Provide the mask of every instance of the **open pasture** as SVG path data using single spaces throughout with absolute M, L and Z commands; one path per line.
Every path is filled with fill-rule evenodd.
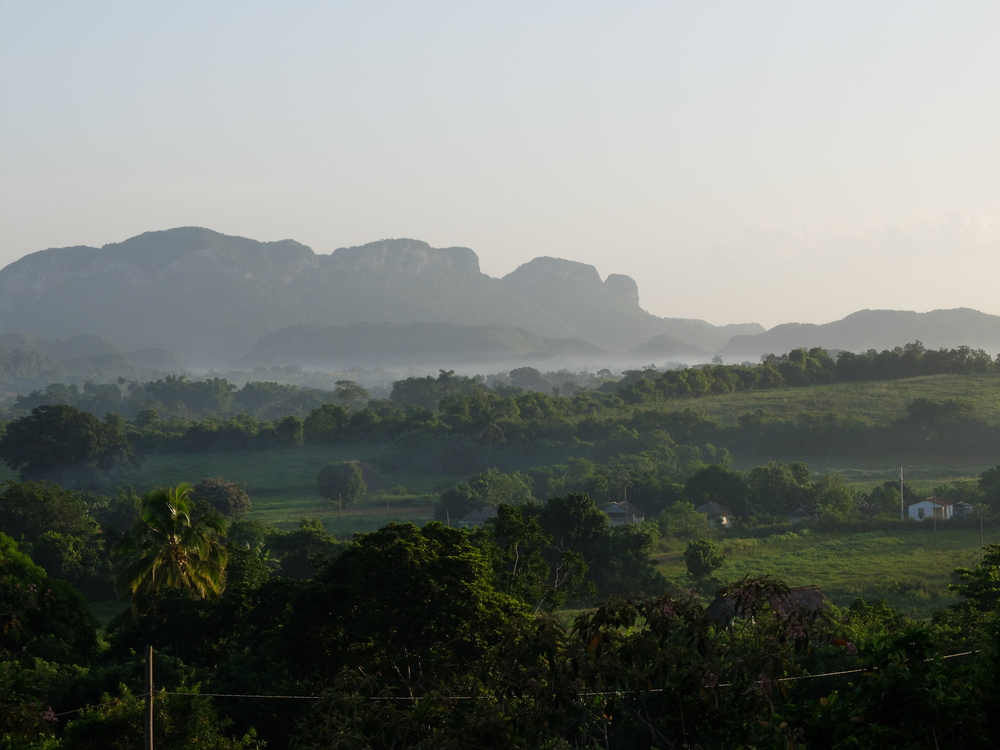
M 286 530 L 295 528 L 302 518 L 320 519 L 328 531 L 342 537 L 361 531 L 370 531 L 392 521 L 422 523 L 432 519 L 433 490 L 442 484 L 459 478 L 418 475 L 399 475 L 382 472 L 374 464 L 380 452 L 379 446 L 354 444 L 350 445 L 307 446 L 260 452 L 181 454 L 159 454 L 147 456 L 142 465 L 130 474 L 129 479 L 140 493 L 157 486 L 173 485 L 183 481 L 196 482 L 203 478 L 219 476 L 232 481 L 245 482 L 254 505 L 247 518 L 264 522 Z M 367 499 L 353 506 L 345 506 L 342 511 L 316 494 L 316 478 L 322 466 L 332 461 L 362 461 L 370 491 Z
M 906 406 L 916 398 L 925 398 L 939 403 L 952 399 L 967 402 L 974 406 L 977 414 L 991 424 L 1000 423 L 1000 375 L 992 374 L 924 376 L 900 380 L 872 381 L 732 393 L 671 402 L 671 410 L 692 409 L 726 426 L 735 426 L 740 415 L 762 409 L 781 419 L 792 419 L 803 413 L 819 416 L 830 413 L 868 425 L 887 425 L 906 415 Z
M 726 560 L 715 576 L 726 583 L 745 577 L 769 575 L 792 586 L 817 585 L 837 606 L 849 606 L 858 596 L 870 599 L 884 598 L 895 608 L 915 618 L 925 618 L 959 598 L 946 587 L 953 582 L 953 570 L 958 567 L 973 567 L 980 559 L 980 530 L 971 528 L 923 527 L 910 523 L 900 529 L 826 533 L 795 531 L 762 539 L 733 537 L 720 541 Z M 659 568 L 667 577 L 675 580 L 686 575 L 682 549 L 660 556 Z M 985 544 L 1000 543 L 1000 528 L 987 524 L 983 539 Z

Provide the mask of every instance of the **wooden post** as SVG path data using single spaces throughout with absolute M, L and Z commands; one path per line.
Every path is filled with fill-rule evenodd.
M 153 646 L 147 646 L 146 663 L 146 685 L 145 708 L 145 750 L 153 750 Z

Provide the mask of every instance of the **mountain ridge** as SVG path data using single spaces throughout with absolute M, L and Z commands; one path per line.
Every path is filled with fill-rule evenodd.
M 534 259 L 499 280 L 481 273 L 478 256 L 469 247 L 434 248 L 421 240 L 389 239 L 336 250 L 325 256 L 294 240 L 262 242 L 193 226 L 144 233 L 100 248 L 81 246 L 35 251 L 0 270 L 0 330 L 61 339 L 76 335 L 100 335 L 127 349 L 164 349 L 176 352 L 194 366 L 226 364 L 246 355 L 260 339 L 293 325 L 350 325 L 358 323 L 447 323 L 520 329 L 548 340 L 579 340 L 612 353 L 620 353 L 666 332 L 699 349 L 710 349 L 729 335 L 702 320 L 693 326 L 653 316 L 639 306 L 638 284 L 626 275 L 612 274 L 603 282 L 594 266 L 555 258 Z
M 759 334 L 734 336 L 718 353 L 729 361 L 746 357 L 755 361 L 765 354 L 781 354 L 799 347 L 809 348 L 820 347 L 830 350 L 866 351 L 890 349 L 918 340 L 928 349 L 951 348 L 966 346 L 992 351 L 1000 351 L 1000 317 L 968 308 L 950 308 L 924 312 L 863 309 L 850 314 L 839 320 L 821 324 L 785 323 Z

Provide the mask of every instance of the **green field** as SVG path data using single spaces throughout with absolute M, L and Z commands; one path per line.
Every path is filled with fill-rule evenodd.
M 820 415 L 831 412 L 869 425 L 887 425 L 906 415 L 906 406 L 915 398 L 924 398 L 938 402 L 953 399 L 970 402 L 980 416 L 991 424 L 1000 424 L 1000 374 L 926 376 L 901 380 L 878 381 L 753 391 L 671 402 L 671 407 L 680 410 L 686 408 L 701 413 L 726 426 L 736 425 L 739 416 L 762 408 L 779 418 L 788 419 L 803 413 Z
M 756 576 L 769 575 L 793 586 L 817 585 L 837 606 L 847 606 L 857 597 L 884 598 L 895 608 L 917 618 L 925 618 L 959 598 L 946 588 L 953 580 L 954 568 L 973 567 L 980 559 L 980 532 L 978 528 L 949 528 L 943 523 L 936 529 L 909 524 L 898 530 L 827 533 L 792 532 L 763 539 L 729 538 L 721 542 L 727 559 L 716 577 L 728 583 L 747 575 Z M 683 580 L 686 572 L 681 547 L 658 556 L 659 568 L 671 580 Z M 984 544 L 1000 543 L 1000 528 L 988 523 L 983 533 Z
M 380 451 L 377 446 L 357 445 L 292 448 L 269 452 L 149 456 L 135 476 L 137 490 L 215 475 L 246 483 L 255 505 L 248 517 L 286 529 L 294 528 L 302 518 L 319 518 L 330 532 L 347 539 L 354 533 L 373 530 L 390 521 L 424 523 L 432 519 L 435 490 L 462 477 L 381 474 L 370 466 Z M 788 533 L 762 540 L 734 537 L 722 540 L 727 560 L 717 577 L 726 582 L 748 575 L 771 575 L 793 586 L 816 584 L 838 605 L 849 605 L 856 597 L 886 598 L 891 605 L 915 617 L 924 618 L 956 599 L 947 589 L 955 568 L 977 563 L 980 545 L 980 530 L 939 526 L 938 530 L 909 524 L 900 530 L 826 533 Z M 369 482 L 373 487 L 367 500 L 338 514 L 338 509 L 315 495 L 315 478 L 321 466 L 331 460 L 361 460 L 369 469 Z M 934 484 L 977 475 L 986 465 L 942 464 L 907 469 L 907 481 L 930 492 Z M 815 473 L 838 472 L 854 484 L 873 484 L 898 477 L 898 467 L 846 467 L 811 465 Z M 686 575 L 681 545 L 658 557 L 659 567 L 669 579 L 680 580 Z M 1000 543 L 1000 528 L 987 523 L 984 533 L 985 544 Z M 394 490 L 399 484 L 407 488 L 404 494 Z
M 261 521 L 285 530 L 295 528 L 302 518 L 320 519 L 328 531 L 339 536 L 349 536 L 358 531 L 370 531 L 392 521 L 422 523 L 432 519 L 435 489 L 462 478 L 424 475 L 388 475 L 371 466 L 381 449 L 377 446 L 356 444 L 332 446 L 311 446 L 256 452 L 150 455 L 126 477 L 141 494 L 152 487 L 174 485 L 182 481 L 196 482 L 203 478 L 218 476 L 245 484 L 254 504 L 247 518 Z M 364 465 L 369 492 L 369 498 L 356 506 L 344 507 L 342 515 L 337 507 L 325 501 L 316 494 L 316 478 L 320 468 L 329 461 L 359 460 Z M 395 491 L 401 485 L 406 492 Z

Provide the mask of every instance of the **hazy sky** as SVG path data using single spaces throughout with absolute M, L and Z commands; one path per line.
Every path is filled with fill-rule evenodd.
M 602 274 L 627 273 L 638 281 L 642 305 L 654 314 L 726 322 L 828 322 L 863 307 L 923 310 L 965 306 L 1000 315 L 1000 4 L 994 2 L 583 2 L 345 2 L 0 0 L 0 266 L 44 247 L 117 242 L 145 231 L 195 225 L 262 240 L 297 239 L 320 253 L 392 236 L 474 248 L 486 273 L 500 277 L 535 256 L 550 255 L 594 264 Z

